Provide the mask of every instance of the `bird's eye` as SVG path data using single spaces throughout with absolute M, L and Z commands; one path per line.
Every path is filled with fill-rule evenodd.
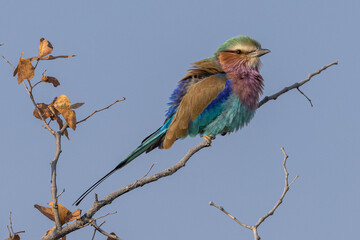
M 241 50 L 237 50 L 236 52 L 237 54 L 241 54 L 242 53 Z

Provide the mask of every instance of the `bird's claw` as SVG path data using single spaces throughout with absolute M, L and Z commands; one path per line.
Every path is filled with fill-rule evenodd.
M 206 141 L 207 141 L 210 146 L 212 142 L 212 140 L 213 140 L 217 137 L 210 135 L 205 135 L 203 136 Z

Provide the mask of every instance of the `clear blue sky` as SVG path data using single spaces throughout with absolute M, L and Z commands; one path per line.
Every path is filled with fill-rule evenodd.
M 360 35 L 358 30 L 360 2 L 356 1 L 201 1 L 47 1 L 1 1 L 0 18 L 1 27 L 0 36 L 0 52 L 16 65 L 22 50 L 25 57 L 36 56 L 39 38 L 44 37 L 54 45 L 53 54 L 77 54 L 74 59 L 41 62 L 33 82 L 40 79 L 42 70 L 47 69 L 48 75 L 57 77 L 61 83 L 57 89 L 45 84 L 34 90 L 38 102 L 50 102 L 56 95 L 67 94 L 72 102 L 86 102 L 77 112 L 80 119 L 124 96 L 127 100 L 79 125 L 75 133 L 70 129 L 70 141 L 64 139 L 62 156 L 58 164 L 58 189 L 66 189 L 59 202 L 74 210 L 70 205 L 83 191 L 113 167 L 163 122 L 169 96 L 192 62 L 211 56 L 218 46 L 230 37 L 249 34 L 272 52 L 262 58 L 263 66 L 261 72 L 265 80 L 265 96 L 305 78 L 310 73 L 335 60 L 340 63 L 316 77 L 301 89 L 313 100 L 314 108 L 299 92 L 293 91 L 261 107 L 249 126 L 234 134 L 216 139 L 211 148 L 205 149 L 193 157 L 186 167 L 172 176 L 127 194 L 99 212 L 97 216 L 118 210 L 118 214 L 107 217 L 103 228 L 127 240 L 144 239 L 171 240 L 190 239 L 253 239 L 252 232 L 241 227 L 207 203 L 212 200 L 246 223 L 252 224 L 275 204 L 283 190 L 282 152 L 279 147 L 284 147 L 289 155 L 288 168 L 292 178 L 299 173 L 299 178 L 274 216 L 267 220 L 259 229 L 262 239 L 350 239 L 357 235 L 360 196 L 359 187 L 359 118 L 358 93 L 360 86 L 359 49 Z M 23 87 L 18 86 L 9 66 L 1 60 L 0 67 L 2 93 L 0 97 L 1 154 L 0 183 L 1 198 L 0 211 L 0 239 L 7 238 L 8 213 L 12 210 L 14 230 L 26 230 L 23 239 L 38 239 L 54 224 L 33 208 L 34 204 L 44 205 L 51 200 L 49 163 L 55 151 L 54 139 L 32 115 L 33 107 Z M 154 161 L 158 163 L 152 172 L 163 170 L 176 162 L 192 147 L 203 140 L 198 137 L 176 142 L 171 150 L 163 151 L 157 150 L 141 157 L 103 183 L 96 191 L 101 197 L 143 176 Z M 94 230 L 90 226 L 69 235 L 67 239 L 90 239 Z M 93 194 L 79 206 L 86 211 L 92 203 Z M 106 239 L 103 235 L 97 235 L 97 239 Z

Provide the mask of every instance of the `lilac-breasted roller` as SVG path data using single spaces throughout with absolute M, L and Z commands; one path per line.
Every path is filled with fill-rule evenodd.
M 169 109 L 167 110 L 165 122 L 160 128 L 143 140 L 141 144 L 112 170 L 92 186 L 75 201 L 76 206 L 80 203 L 84 197 L 108 177 L 117 170 L 123 167 L 140 155 L 145 152 L 147 153 L 156 148 L 165 149 L 169 149 L 177 139 L 181 139 L 186 137 L 199 135 L 204 137 L 209 140 L 219 134 L 224 135 L 228 133 L 236 131 L 249 123 L 255 113 L 260 94 L 262 94 L 263 86 L 263 79 L 259 72 L 261 62 L 258 58 L 271 51 L 267 49 L 262 49 L 260 43 L 253 39 L 247 36 L 238 36 L 228 40 L 219 47 L 212 57 L 193 63 L 193 67 L 180 81 L 170 97 Z

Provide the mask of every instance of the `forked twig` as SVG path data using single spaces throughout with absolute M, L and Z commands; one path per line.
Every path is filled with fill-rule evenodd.
M 261 217 L 255 225 L 250 226 L 241 222 L 235 217 L 228 212 L 222 207 L 217 205 L 211 201 L 210 200 L 209 206 L 213 206 L 221 211 L 236 222 L 242 226 L 252 231 L 254 235 L 254 239 L 256 240 L 260 240 L 260 238 L 258 234 L 258 228 L 266 219 L 272 215 L 273 215 L 276 210 L 281 204 L 287 192 L 289 191 L 290 187 L 296 180 L 299 176 L 297 175 L 289 185 L 288 179 L 289 175 L 289 174 L 286 167 L 286 163 L 288 158 L 288 156 L 285 151 L 284 148 L 281 148 L 282 152 L 283 152 L 284 156 L 283 164 L 282 164 L 285 174 L 285 184 L 283 192 L 280 198 L 273 208 L 267 213 L 262 217 Z

